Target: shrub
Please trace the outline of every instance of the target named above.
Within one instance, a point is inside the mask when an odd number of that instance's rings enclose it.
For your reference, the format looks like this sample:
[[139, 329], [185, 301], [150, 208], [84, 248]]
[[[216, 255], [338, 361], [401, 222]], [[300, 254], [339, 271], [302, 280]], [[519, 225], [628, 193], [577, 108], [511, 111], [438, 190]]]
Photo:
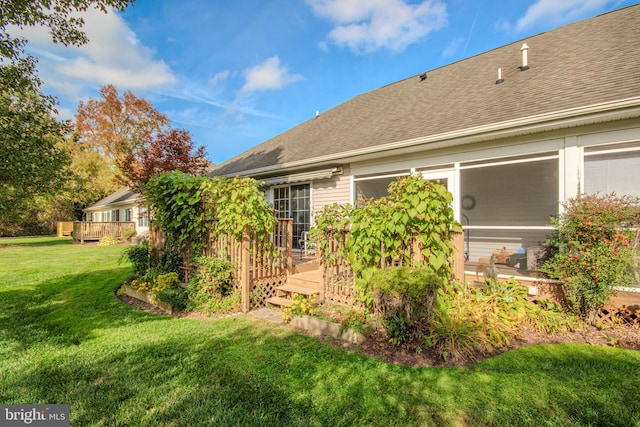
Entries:
[[98, 241], [98, 246], [106, 246], [115, 245], [120, 243], [120, 241], [117, 237], [113, 236], [105, 236]]
[[150, 257], [148, 241], [141, 242], [143, 243], [127, 247], [123, 252], [119, 261], [127, 260], [132, 263], [134, 272], [135, 275], [139, 277], [144, 275], [150, 267]]
[[309, 315], [313, 315], [314, 313], [313, 305], [316, 300], [316, 296], [314, 295], [308, 298], [301, 294], [294, 294], [293, 297], [291, 306], [284, 307], [283, 312], [283, 323], [289, 323], [292, 317], [296, 316]]
[[410, 346], [421, 343], [432, 315], [432, 309], [437, 296], [437, 292], [443, 285], [442, 279], [427, 267], [414, 268], [410, 267], [395, 267], [376, 271], [368, 283], [368, 288], [373, 299], [373, 308], [381, 318], [390, 340], [393, 344]]
[[570, 200], [565, 206], [565, 212], [553, 222], [558, 231], [548, 240], [547, 245], [552, 256], [543, 266], [543, 271], [553, 278], [560, 279], [563, 283], [566, 308], [591, 323], [595, 322], [598, 313], [613, 292], [615, 286], [627, 286], [634, 280], [634, 271], [637, 267], [637, 253], [638, 226], [640, 222], [640, 198], [619, 197], [612, 194], [603, 196], [597, 195], [589, 195]]
[[163, 275], [158, 275], [156, 279], [156, 291], [160, 292], [165, 290], [178, 288], [180, 282], [177, 273], [173, 272], [162, 274]]
[[512, 278], [506, 282], [490, 282], [486, 289], [482, 290], [454, 282], [446, 289], [439, 289], [433, 318], [423, 344], [428, 347], [435, 347], [445, 359], [450, 358], [456, 360], [465, 358], [472, 359], [475, 351], [489, 352], [496, 348], [507, 345], [511, 339], [518, 336], [523, 326], [529, 326], [535, 329], [550, 332], [572, 329], [577, 326], [574, 318], [554, 310], [547, 310], [526, 300], [526, 289]]
[[343, 317], [341, 321], [341, 326], [340, 331], [344, 332], [350, 329], [354, 331], [362, 334], [366, 334], [366, 329], [369, 324], [369, 317], [367, 313], [351, 309], [345, 313], [343, 313]]
[[137, 231], [134, 229], [132, 230], [125, 230], [122, 234], [122, 236], [126, 241], [131, 242], [133, 238], [137, 235]]
[[196, 260], [197, 270], [195, 274], [191, 277], [188, 288], [189, 294], [189, 309], [210, 313], [222, 311], [227, 311], [236, 308], [236, 299], [239, 304], [239, 293], [233, 293], [234, 278], [233, 275], [234, 271], [234, 267], [232, 263], [226, 259], [213, 257], [201, 257]]
[[189, 300], [188, 293], [186, 290], [179, 288], [174, 288], [172, 289], [166, 289], [157, 293], [157, 299], [161, 301], [169, 304], [175, 309], [180, 311], [184, 311], [187, 307], [188, 301]]

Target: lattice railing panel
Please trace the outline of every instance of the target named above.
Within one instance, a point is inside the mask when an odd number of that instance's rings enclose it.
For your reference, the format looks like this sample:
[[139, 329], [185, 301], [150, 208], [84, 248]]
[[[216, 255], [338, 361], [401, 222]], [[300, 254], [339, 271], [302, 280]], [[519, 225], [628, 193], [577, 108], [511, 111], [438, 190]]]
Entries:
[[606, 323], [620, 323], [636, 325], [636, 324], [640, 324], [640, 306], [635, 305], [633, 306], [624, 306], [620, 307], [608, 306], [603, 307], [599, 314], [599, 319]]
[[251, 288], [251, 309], [266, 307], [266, 300], [276, 295], [277, 288], [287, 283], [287, 275], [282, 275], [277, 277], [258, 279], [253, 281]]

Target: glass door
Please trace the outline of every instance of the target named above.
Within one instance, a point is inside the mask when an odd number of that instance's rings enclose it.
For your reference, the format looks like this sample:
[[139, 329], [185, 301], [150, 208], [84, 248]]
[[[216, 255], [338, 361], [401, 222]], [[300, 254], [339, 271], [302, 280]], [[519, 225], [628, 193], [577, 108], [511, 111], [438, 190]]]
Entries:
[[310, 184], [303, 184], [274, 188], [274, 196], [273, 200], [278, 218], [293, 218], [293, 246], [296, 250], [300, 248], [300, 241], [303, 232], [308, 231], [311, 225]]

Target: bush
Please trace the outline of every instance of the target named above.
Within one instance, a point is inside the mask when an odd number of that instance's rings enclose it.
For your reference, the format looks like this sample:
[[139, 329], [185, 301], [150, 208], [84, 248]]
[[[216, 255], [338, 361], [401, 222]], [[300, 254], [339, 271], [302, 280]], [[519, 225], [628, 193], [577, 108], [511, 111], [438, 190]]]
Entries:
[[228, 311], [236, 308], [236, 299], [239, 306], [239, 293], [233, 293], [234, 278], [233, 275], [234, 271], [234, 267], [232, 263], [226, 259], [213, 257], [201, 257], [196, 259], [197, 271], [191, 278], [188, 288], [189, 294], [189, 309], [210, 313], [222, 311]]
[[150, 267], [150, 257], [148, 241], [141, 242], [143, 243], [127, 247], [121, 255], [120, 261], [126, 260], [132, 263], [135, 276], [142, 277]]
[[133, 230], [124, 230], [126, 231], [122, 232], [122, 236], [127, 242], [131, 242], [133, 238], [137, 235], [137, 231], [135, 229]]
[[376, 271], [368, 282], [368, 289], [373, 299], [373, 306], [376, 313], [381, 317], [389, 338], [393, 344], [410, 346], [420, 345], [432, 316], [432, 310], [439, 290], [443, 285], [442, 279], [426, 267], [413, 268], [409, 267], [395, 267]]
[[115, 245], [120, 243], [120, 241], [117, 237], [113, 236], [105, 236], [98, 241], [98, 246], [106, 246]]
[[553, 222], [558, 231], [546, 242], [552, 257], [543, 265], [542, 270], [551, 277], [562, 280], [565, 297], [565, 306], [569, 311], [578, 315], [590, 323], [594, 323], [600, 310], [614, 290], [614, 286], [627, 286], [634, 281], [634, 272], [637, 268], [637, 253], [638, 226], [640, 222], [640, 198], [619, 197], [612, 194], [603, 196], [597, 195], [589, 195], [570, 200], [565, 206], [565, 212]]
[[159, 292], [170, 289], [177, 289], [180, 283], [177, 273], [173, 272], [162, 274], [163, 275], [158, 275], [156, 279], [156, 290]]
[[490, 282], [486, 289], [481, 290], [467, 285], [453, 283], [446, 289], [439, 289], [433, 319], [429, 326], [429, 331], [424, 340], [424, 346], [435, 347], [445, 359], [472, 359], [475, 351], [486, 352], [507, 345], [511, 339], [518, 336], [522, 327], [526, 325], [538, 330], [553, 332], [572, 329], [577, 326], [575, 319], [555, 310], [546, 310], [526, 300], [526, 289], [512, 278], [506, 282]]
[[166, 289], [157, 293], [157, 299], [161, 301], [169, 304], [175, 309], [180, 311], [184, 311], [187, 307], [189, 299], [187, 291], [183, 289], [179, 288], [175, 288], [171, 289]]

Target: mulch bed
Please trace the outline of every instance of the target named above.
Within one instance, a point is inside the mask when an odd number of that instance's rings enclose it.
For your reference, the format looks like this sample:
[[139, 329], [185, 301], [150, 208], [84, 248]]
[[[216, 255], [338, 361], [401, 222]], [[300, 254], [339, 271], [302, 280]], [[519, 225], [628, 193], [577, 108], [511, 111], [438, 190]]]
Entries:
[[[526, 346], [545, 344], [561, 344], [574, 343], [592, 345], [610, 346], [640, 351], [640, 325], [607, 325], [600, 328], [594, 326], [584, 325], [580, 331], [576, 331], [553, 334], [548, 334], [527, 328], [521, 329], [519, 337], [511, 341], [509, 345], [489, 353], [478, 352], [469, 358], [445, 361], [438, 352], [432, 349], [424, 349], [419, 353], [390, 344], [387, 338], [377, 331], [370, 335], [366, 342], [360, 345], [351, 344], [339, 339], [327, 337], [319, 337], [319, 339], [346, 350], [389, 363], [407, 366], [423, 367], [434, 366], [452, 366], [461, 367], [468, 366], [510, 350]], [[171, 315], [150, 304], [125, 295], [116, 295], [121, 301], [138, 309], [162, 315], [183, 318], [206, 319], [214, 317], [195, 313], [175, 313]], [[299, 330], [310, 335], [313, 333]]]

